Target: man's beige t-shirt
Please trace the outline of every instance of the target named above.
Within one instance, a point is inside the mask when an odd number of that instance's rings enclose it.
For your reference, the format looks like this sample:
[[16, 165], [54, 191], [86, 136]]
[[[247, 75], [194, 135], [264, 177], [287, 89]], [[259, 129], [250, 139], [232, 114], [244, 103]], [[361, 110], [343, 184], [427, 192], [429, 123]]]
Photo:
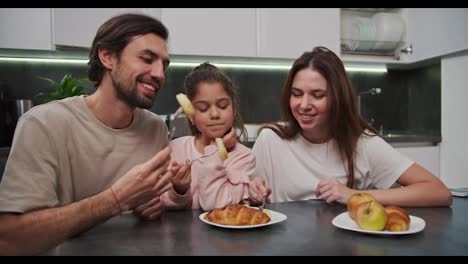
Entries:
[[104, 190], [136, 165], [147, 161], [168, 144], [168, 134], [167, 127], [162, 119], [157, 115], [147, 110], [137, 108], [130, 126], [124, 129], [111, 129], [96, 119], [85, 103], [84, 96], [77, 96], [35, 107], [20, 118], [16, 130], [11, 150], [0, 186], [0, 212], [17, 212], [22, 213], [33, 210], [52, 207], [62, 206], [92, 196]]

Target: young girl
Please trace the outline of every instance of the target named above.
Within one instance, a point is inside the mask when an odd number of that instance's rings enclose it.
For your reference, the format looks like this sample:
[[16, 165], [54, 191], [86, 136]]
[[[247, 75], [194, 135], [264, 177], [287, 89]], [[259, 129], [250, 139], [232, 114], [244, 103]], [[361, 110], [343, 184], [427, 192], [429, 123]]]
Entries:
[[238, 143], [229, 149], [228, 158], [224, 161], [220, 158], [215, 142], [215, 138], [221, 138], [233, 129], [237, 129], [245, 133], [244, 126], [237, 108], [237, 90], [230, 78], [216, 67], [208, 63], [203, 63], [192, 70], [185, 80], [185, 87], [187, 96], [191, 101], [195, 111], [193, 117], [189, 118], [190, 126], [193, 136], [188, 136], [175, 139], [170, 142], [172, 152], [173, 168], [178, 168], [192, 161], [191, 172], [180, 178], [173, 179], [173, 189], [161, 196], [163, 207], [167, 209], [200, 208], [207, 211], [217, 208], [222, 208], [230, 204], [236, 204], [249, 197], [248, 192], [250, 177], [253, 173], [255, 168], [255, 158], [250, 149]]

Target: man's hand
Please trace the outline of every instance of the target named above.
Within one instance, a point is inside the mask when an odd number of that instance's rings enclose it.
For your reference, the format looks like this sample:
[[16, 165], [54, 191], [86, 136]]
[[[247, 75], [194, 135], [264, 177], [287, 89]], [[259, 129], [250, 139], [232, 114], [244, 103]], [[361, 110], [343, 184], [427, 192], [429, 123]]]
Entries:
[[265, 198], [266, 202], [270, 202], [270, 200], [269, 196], [271, 193], [271, 189], [267, 182], [261, 177], [256, 177], [250, 182], [249, 187], [249, 197], [251, 202], [255, 204], [257, 204], [261, 203], [263, 198]]
[[114, 194], [120, 208], [123, 211], [129, 210], [146, 203], [162, 194], [171, 188], [170, 182], [172, 175], [168, 168], [170, 160], [171, 149], [167, 147], [156, 154], [153, 158], [142, 164], [137, 165], [134, 167], [110, 187]]
[[184, 163], [178, 163], [174, 160], [172, 163], [171, 169], [170, 169], [173, 176], [171, 179], [172, 184], [174, 189], [179, 195], [183, 195], [186, 194], [190, 187], [191, 183], [191, 164], [189, 160], [188, 160]]
[[133, 210], [133, 213], [139, 217], [145, 220], [155, 220], [159, 218], [161, 216], [162, 212], [162, 204], [159, 196], [137, 207]]

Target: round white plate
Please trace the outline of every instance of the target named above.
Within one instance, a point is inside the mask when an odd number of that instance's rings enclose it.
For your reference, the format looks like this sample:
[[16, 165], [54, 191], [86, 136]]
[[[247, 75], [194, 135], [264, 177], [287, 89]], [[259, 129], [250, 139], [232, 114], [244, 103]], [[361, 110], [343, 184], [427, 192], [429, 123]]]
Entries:
[[264, 210], [268, 210], [271, 214], [271, 221], [267, 223], [264, 224], [250, 225], [243, 226], [225, 225], [211, 222], [203, 218], [210, 212], [205, 212], [199, 215], [199, 219], [205, 223], [215, 226], [219, 227], [235, 229], [245, 229], [254, 228], [271, 225], [282, 222], [283, 221], [287, 219], [287, 216], [281, 213], [272, 210], [266, 209]]
[[414, 216], [410, 215], [410, 226], [409, 230], [405, 231], [397, 231], [393, 232], [389, 231], [378, 231], [364, 230], [360, 228], [354, 220], [350, 217], [348, 212], [345, 212], [335, 217], [332, 221], [332, 224], [337, 227], [344, 229], [358, 232], [371, 234], [388, 235], [398, 235], [411, 234], [416, 233], [422, 231], [425, 227], [425, 221], [421, 218]]

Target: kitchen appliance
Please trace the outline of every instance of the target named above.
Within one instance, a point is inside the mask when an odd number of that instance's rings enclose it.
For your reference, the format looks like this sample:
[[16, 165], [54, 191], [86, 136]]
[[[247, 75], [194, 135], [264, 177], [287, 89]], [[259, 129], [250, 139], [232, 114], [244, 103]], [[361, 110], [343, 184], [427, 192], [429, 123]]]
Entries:
[[190, 127], [186, 115], [182, 112], [181, 108], [178, 109], [181, 109], [177, 111], [173, 114], [169, 115], [169, 125], [168, 127], [170, 132], [169, 136], [169, 140], [174, 139], [179, 137], [192, 135]]

